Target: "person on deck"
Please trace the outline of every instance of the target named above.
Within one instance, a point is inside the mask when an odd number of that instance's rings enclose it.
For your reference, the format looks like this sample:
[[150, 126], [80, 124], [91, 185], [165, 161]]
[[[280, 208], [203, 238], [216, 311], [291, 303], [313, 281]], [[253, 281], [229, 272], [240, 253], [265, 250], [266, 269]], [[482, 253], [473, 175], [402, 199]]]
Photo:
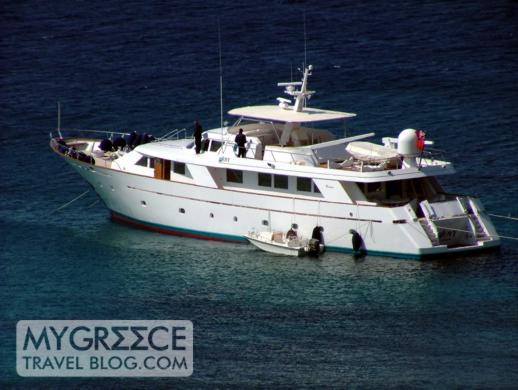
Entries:
[[239, 129], [239, 133], [236, 135], [235, 140], [236, 145], [237, 143], [238, 149], [238, 157], [246, 157], [246, 149], [245, 145], [247, 141], [246, 137], [243, 133], [243, 129]]
[[199, 154], [201, 150], [202, 129], [202, 127], [197, 119], [194, 123], [194, 130], [193, 134], [195, 141], [195, 146], [196, 154]]

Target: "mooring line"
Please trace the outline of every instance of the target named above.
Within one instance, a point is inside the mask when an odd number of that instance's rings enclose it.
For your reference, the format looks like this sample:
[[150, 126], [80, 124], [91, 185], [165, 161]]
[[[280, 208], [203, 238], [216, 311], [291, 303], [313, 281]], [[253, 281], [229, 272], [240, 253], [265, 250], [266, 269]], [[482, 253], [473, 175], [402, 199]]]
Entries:
[[99, 202], [99, 199], [95, 200], [94, 202], [87, 206], [87, 208], [91, 208], [92, 207]]
[[505, 216], [501, 215], [493, 214], [488, 213], [489, 216], [493, 216], [494, 217], [507, 219], [512, 220], [518, 221], [518, 218], [516, 217], [509, 216]]
[[52, 212], [53, 213], [61, 210], [67, 207], [74, 202], [85, 196], [90, 190], [88, 190], [86, 191], [70, 201], [59, 207]]

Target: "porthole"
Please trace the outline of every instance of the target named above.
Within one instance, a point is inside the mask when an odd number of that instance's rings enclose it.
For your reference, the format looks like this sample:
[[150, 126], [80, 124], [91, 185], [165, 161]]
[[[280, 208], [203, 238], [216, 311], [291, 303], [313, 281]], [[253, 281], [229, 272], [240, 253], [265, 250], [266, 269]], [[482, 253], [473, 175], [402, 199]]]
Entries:
[[147, 205], [146, 201], [142, 200], [141, 201], [141, 206], [143, 207], [147, 207]]
[[185, 214], [185, 209], [183, 208], [179, 208], [179, 212], [183, 214]]
[[233, 218], [234, 222], [237, 222], [238, 220], [237, 216], [234, 216]]
[[263, 220], [262, 223], [262, 225], [267, 226], [269, 225], [269, 222], [267, 220]]
[[214, 218], [214, 214], [212, 213], [210, 213], [210, 218]]

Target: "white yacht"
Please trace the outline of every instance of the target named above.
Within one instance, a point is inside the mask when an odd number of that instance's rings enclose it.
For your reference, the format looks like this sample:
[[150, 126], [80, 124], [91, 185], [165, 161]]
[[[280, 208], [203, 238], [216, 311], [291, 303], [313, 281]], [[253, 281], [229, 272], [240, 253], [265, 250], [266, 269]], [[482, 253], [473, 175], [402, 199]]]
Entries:
[[[58, 136], [51, 135], [50, 147], [64, 159], [93, 187], [110, 211], [113, 220], [164, 233], [213, 240], [247, 242], [245, 235], [252, 231], [285, 231], [295, 222], [301, 235], [309, 237], [315, 226], [322, 226], [326, 250], [343, 252], [360, 251], [367, 254], [417, 258], [498, 247], [500, 238], [479, 200], [472, 197], [444, 193], [436, 177], [455, 173], [453, 166], [431, 150], [432, 141], [424, 140], [424, 132], [406, 128], [395, 138], [385, 137], [380, 144], [365, 141], [374, 133], [336, 139], [333, 135], [344, 121], [356, 114], [308, 107], [308, 100], [314, 92], [308, 89], [308, 80], [313, 68], [308, 65], [300, 82], [279, 83], [290, 98], [277, 98], [279, 104], [241, 107], [228, 112], [237, 119], [233, 125], [220, 127], [203, 132], [201, 152], [196, 154], [194, 138], [179, 137], [179, 131], [154, 140], [144, 135], [105, 132], [77, 133], [64, 136], [58, 125]], [[246, 157], [238, 158], [235, 139], [240, 128], [246, 136]]]

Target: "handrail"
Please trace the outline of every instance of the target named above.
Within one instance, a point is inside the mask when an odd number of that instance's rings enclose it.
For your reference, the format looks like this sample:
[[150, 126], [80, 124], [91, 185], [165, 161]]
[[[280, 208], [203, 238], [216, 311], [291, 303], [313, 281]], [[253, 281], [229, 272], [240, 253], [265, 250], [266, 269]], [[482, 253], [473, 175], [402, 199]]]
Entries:
[[294, 150], [288, 150], [276, 149], [274, 150], [266, 148], [268, 146], [275, 146], [273, 145], [266, 145], [265, 149], [264, 148], [263, 155], [263, 160], [267, 161], [264, 157], [268, 154], [270, 154], [274, 162], [278, 162], [276, 158], [275, 154], [285, 154], [289, 155], [292, 163], [296, 163], [297, 159], [295, 158], [298, 156], [302, 157], [304, 161], [308, 161], [307, 159], [309, 158], [314, 166], [316, 160], [318, 163], [318, 160], [314, 154], [314, 153], [308, 154], [310, 153], [301, 153]]
[[[50, 144], [53, 150], [68, 157], [80, 160], [95, 165], [94, 160], [91, 154], [85, 154], [84, 152], [75, 150], [76, 149], [67, 145], [59, 143], [55, 138], [51, 138]], [[81, 160], [80, 156], [83, 155], [89, 161]]]
[[[64, 128], [59, 129], [63, 132], [78, 133], [86, 133], [103, 134], [110, 135], [111, 138], [113, 135], [117, 135], [124, 136], [130, 135], [133, 131], [125, 131], [103, 130], [88, 129], [70, 128]], [[182, 133], [187, 134], [187, 128], [183, 128], [181, 129], [175, 129], [171, 130], [164, 135], [157, 138], [158, 139], [173, 139], [171, 138], [180, 139], [179, 135]]]
[[[434, 148], [427, 148], [427, 150], [423, 151], [421, 155], [417, 157], [419, 166], [431, 166], [438, 165], [434, 162], [436, 161], [445, 161], [446, 163], [445, 156], [445, 152], [442, 150]], [[430, 160], [432, 164], [425, 163], [425, 160]]]
[[100, 130], [86, 129], [68, 128], [64, 128], [66, 129], [61, 128], [62, 133], [63, 131], [68, 132], [77, 132], [92, 133], [107, 134], [114, 135], [112, 134], [123, 135], [128, 135], [131, 133], [127, 132], [122, 132], [107, 130]]
[[188, 138], [186, 137], [187, 133], [187, 129], [185, 128], [181, 128], [183, 129], [175, 129], [171, 130], [162, 136], [158, 137], [157, 139], [161, 140], [172, 139], [180, 139], [179, 135], [182, 133], [184, 133], [184, 138]]

